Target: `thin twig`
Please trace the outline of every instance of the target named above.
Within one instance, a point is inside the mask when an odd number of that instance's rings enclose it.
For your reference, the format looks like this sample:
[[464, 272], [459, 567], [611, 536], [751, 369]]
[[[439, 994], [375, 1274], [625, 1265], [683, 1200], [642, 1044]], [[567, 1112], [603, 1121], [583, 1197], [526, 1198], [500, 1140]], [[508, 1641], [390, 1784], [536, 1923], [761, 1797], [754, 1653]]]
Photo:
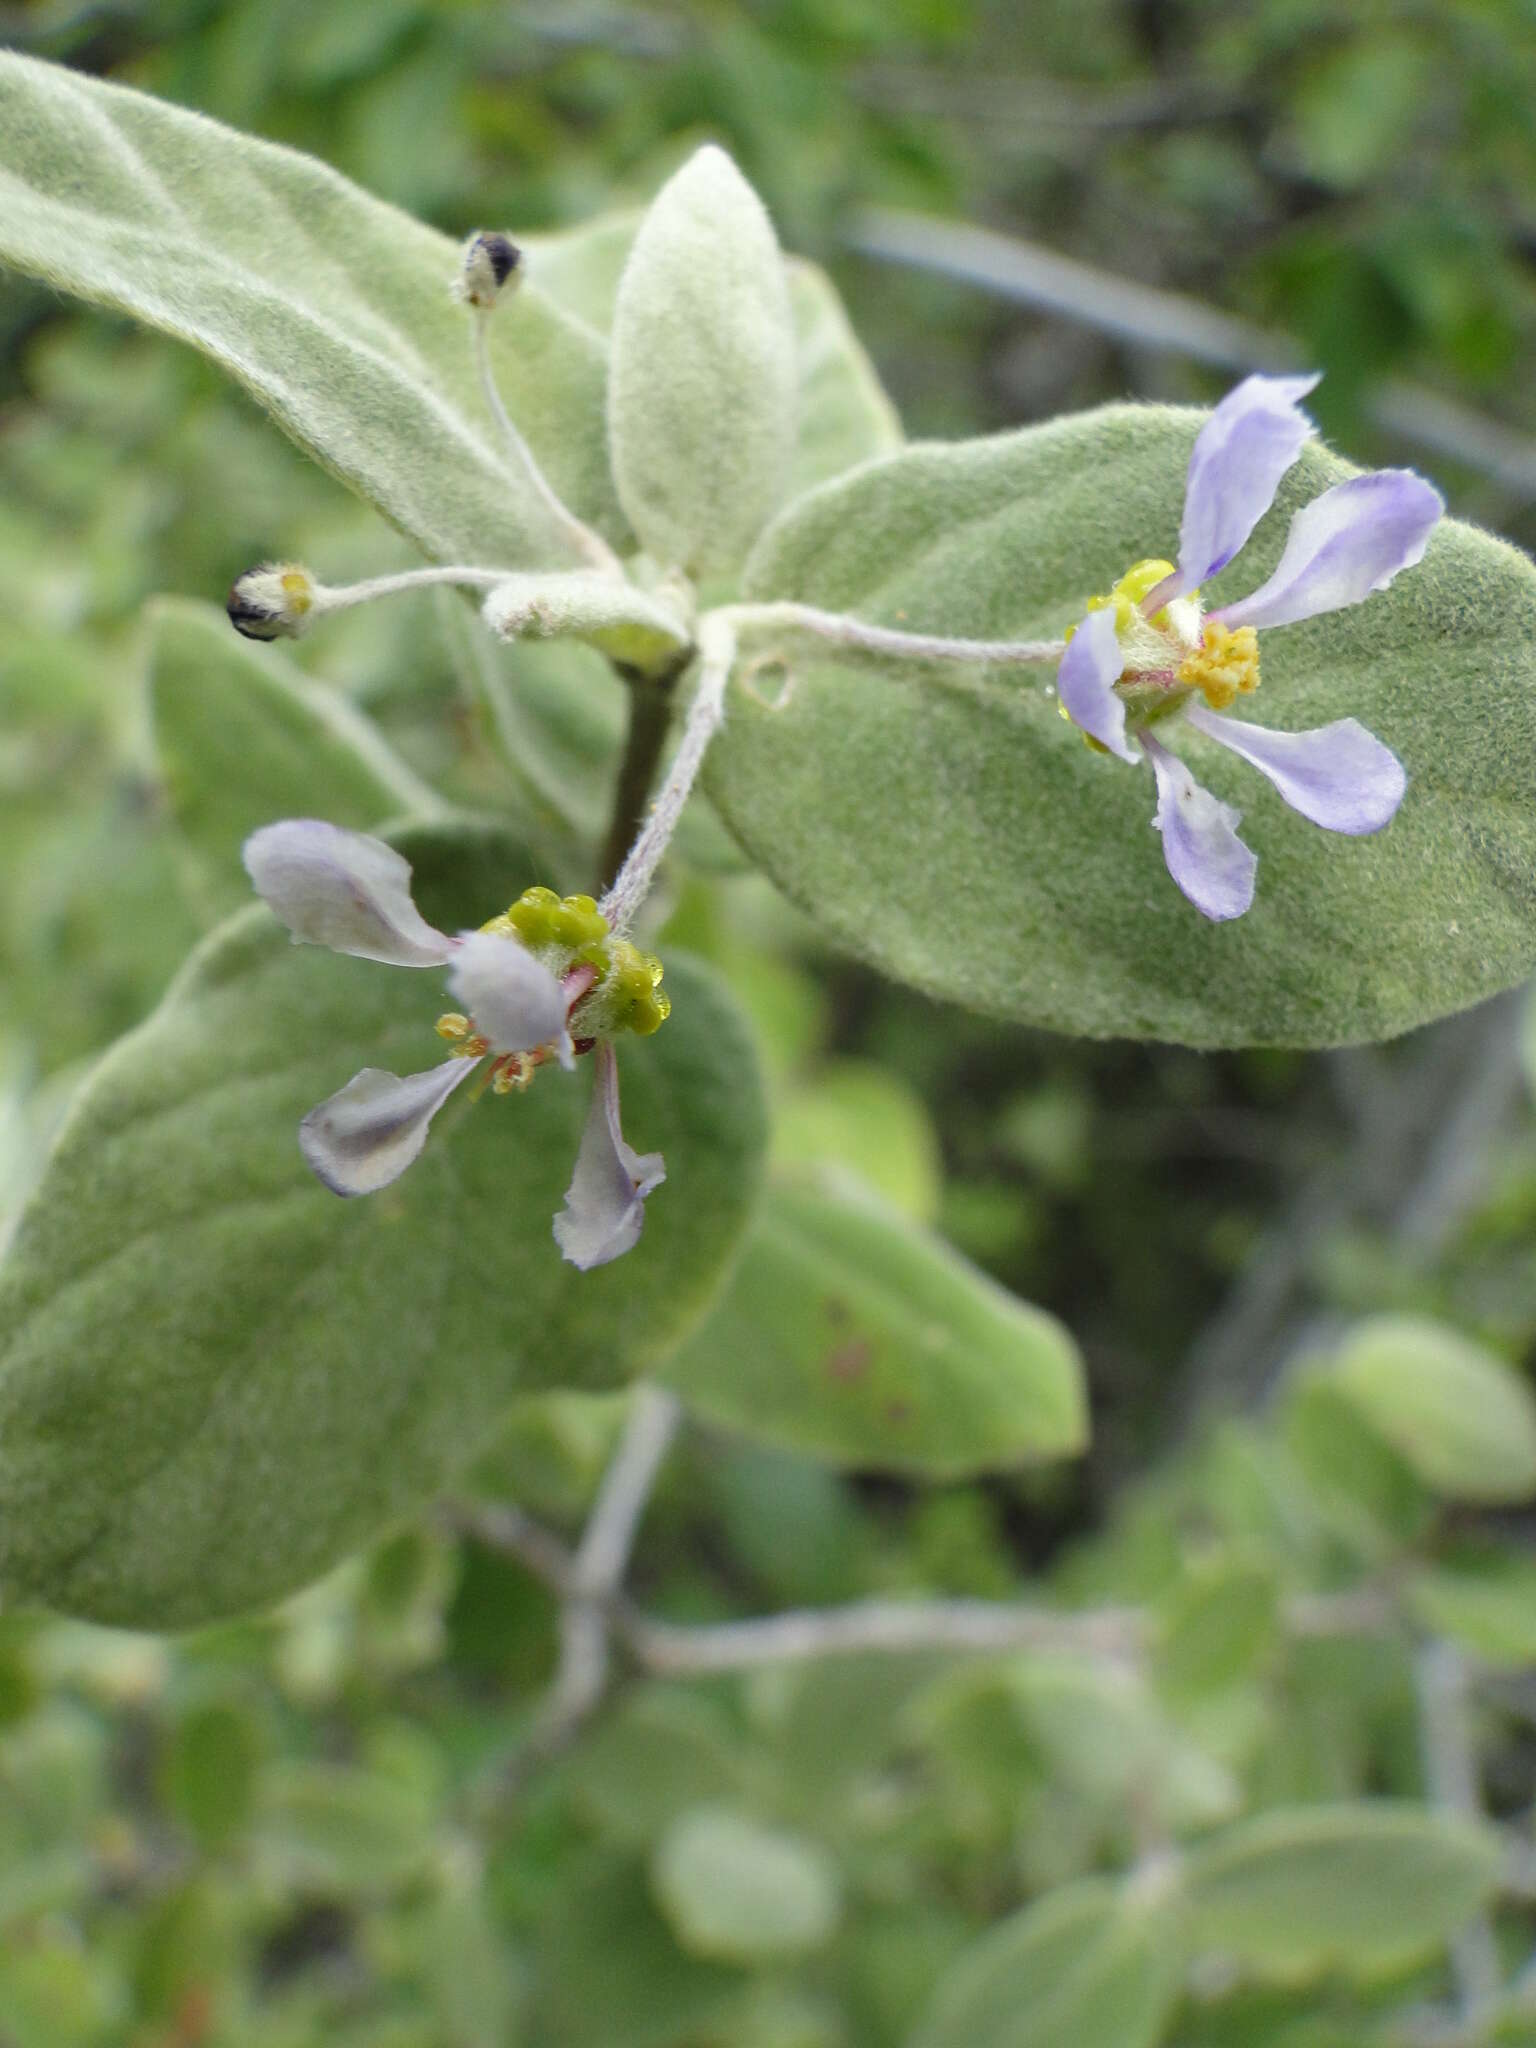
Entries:
[[[1428, 1799], [1433, 1807], [1460, 1818], [1481, 1819], [1483, 1812], [1470, 1719], [1469, 1669], [1460, 1651], [1445, 1641], [1422, 1644], [1415, 1657], [1414, 1671], [1419, 1710], [1420, 1749]], [[1460, 2018], [1474, 2025], [1498, 2003], [1504, 1986], [1492, 1922], [1483, 1913], [1469, 1922], [1451, 1941], [1451, 1958]]]
[[752, 1620], [705, 1626], [673, 1626], [622, 1608], [615, 1619], [628, 1648], [648, 1673], [670, 1676], [739, 1670], [869, 1652], [894, 1654], [935, 1650], [997, 1652], [1012, 1650], [1074, 1651], [1109, 1660], [1132, 1661], [1145, 1644], [1146, 1620], [1134, 1610], [1111, 1608], [1072, 1613], [1012, 1604], [957, 1600], [944, 1602], [867, 1601], [829, 1610], [790, 1612]]
[[[1016, 237], [899, 210], [873, 209], [856, 214], [843, 235], [847, 245], [863, 254], [939, 274], [1018, 302], [1051, 311], [1134, 345], [1150, 347], [1226, 369], [1291, 369], [1301, 364], [1301, 352], [1292, 338], [1212, 309], [1187, 296], [1121, 278]], [[1536, 441], [1425, 386], [1389, 377], [1368, 394], [1366, 403], [1378, 426], [1494, 479], [1522, 504], [1536, 498]]]
[[[988, 1600], [871, 1600], [714, 1625], [679, 1625], [655, 1619], [624, 1599], [620, 1590], [639, 1510], [676, 1418], [675, 1408], [646, 1421], [637, 1414], [609, 1473], [583, 1542], [589, 1578], [580, 1577], [579, 1556], [516, 1510], [473, 1506], [456, 1511], [453, 1521], [492, 1547], [514, 1557], [560, 1595], [601, 1609], [640, 1669], [654, 1676], [694, 1675], [863, 1653], [1065, 1651], [1127, 1663], [1142, 1657], [1152, 1639], [1152, 1620], [1140, 1609], [1113, 1606], [1079, 1611]], [[1396, 1625], [1397, 1609], [1391, 1586], [1366, 1584], [1337, 1594], [1299, 1594], [1285, 1603], [1283, 1621], [1290, 1635], [1309, 1638], [1376, 1633]]]
[[[679, 1424], [680, 1408], [675, 1396], [644, 1384], [636, 1389], [623, 1435], [604, 1477], [580, 1542], [567, 1567], [562, 1559], [563, 1596], [559, 1666], [541, 1711], [532, 1744], [544, 1755], [566, 1746], [601, 1700], [609, 1679], [609, 1615], [623, 1581], [641, 1518], [658, 1472]], [[526, 1529], [517, 1533], [526, 1554]]]

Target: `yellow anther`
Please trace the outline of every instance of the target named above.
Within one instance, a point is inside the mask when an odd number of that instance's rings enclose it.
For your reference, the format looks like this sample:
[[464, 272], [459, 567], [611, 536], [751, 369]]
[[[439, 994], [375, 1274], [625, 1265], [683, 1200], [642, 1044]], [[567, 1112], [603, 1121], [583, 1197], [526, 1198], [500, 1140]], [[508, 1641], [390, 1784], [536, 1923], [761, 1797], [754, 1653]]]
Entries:
[[1257, 633], [1253, 627], [1230, 629], [1215, 621], [1205, 625], [1202, 645], [1182, 662], [1177, 673], [1180, 684], [1199, 690], [1213, 710], [1221, 711], [1229, 707], [1239, 694], [1248, 694], [1258, 687], [1260, 678]]
[[449, 1041], [459, 1041], [464, 1039], [471, 1033], [471, 1020], [462, 1013], [445, 1013], [438, 1018], [434, 1028], [439, 1036]]
[[663, 964], [656, 956], [643, 954], [628, 941], [616, 940], [610, 943], [613, 965], [602, 995], [612, 1029], [626, 1029], [642, 1036], [653, 1034], [672, 1012], [670, 998], [661, 987]]
[[534, 1065], [515, 1054], [497, 1062], [492, 1075], [491, 1086], [495, 1094], [502, 1095], [515, 1091], [522, 1092], [529, 1086], [533, 1077]]
[[314, 588], [312, 578], [301, 568], [290, 568], [281, 574], [281, 588], [291, 611], [296, 617], [303, 618], [310, 610], [314, 600]]
[[509, 914], [501, 913], [486, 921], [480, 928], [482, 932], [501, 936], [515, 937], [519, 934]]
[[481, 1034], [470, 1034], [454, 1045], [449, 1057], [479, 1059], [489, 1051], [489, 1041]]

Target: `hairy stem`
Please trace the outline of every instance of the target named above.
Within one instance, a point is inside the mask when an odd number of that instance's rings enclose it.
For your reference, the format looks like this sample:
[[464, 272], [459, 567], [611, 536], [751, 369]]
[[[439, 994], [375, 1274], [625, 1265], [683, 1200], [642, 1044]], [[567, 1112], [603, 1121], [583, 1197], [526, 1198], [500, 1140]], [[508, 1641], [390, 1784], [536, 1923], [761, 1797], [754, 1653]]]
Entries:
[[650, 794], [663, 754], [671, 719], [676, 683], [691, 657], [658, 675], [646, 675], [627, 667], [618, 670], [629, 688], [629, 721], [625, 746], [615, 784], [610, 820], [601, 855], [600, 870], [602, 886], [607, 889], [613, 886], [629, 852], [647, 822]]
[[[734, 636], [717, 612], [702, 622], [700, 641], [700, 674], [677, 750], [663, 784], [641, 823], [627, 854], [599, 906], [614, 932], [621, 933], [629, 927], [648, 893], [656, 871], [672, 837], [711, 740], [723, 717], [725, 692], [735, 654]], [[621, 770], [621, 789], [627, 779]]]

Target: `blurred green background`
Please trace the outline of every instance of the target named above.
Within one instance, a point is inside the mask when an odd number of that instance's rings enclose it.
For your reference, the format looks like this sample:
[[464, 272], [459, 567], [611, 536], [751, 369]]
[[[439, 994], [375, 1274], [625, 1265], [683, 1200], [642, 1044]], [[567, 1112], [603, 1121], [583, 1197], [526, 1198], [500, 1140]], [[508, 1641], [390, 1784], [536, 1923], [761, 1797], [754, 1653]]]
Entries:
[[[1264, 1808], [1377, 1794], [1424, 1798], [1422, 1631], [1474, 1660], [1476, 1757], [1489, 1808], [1536, 1862], [1536, 1571], [1530, 1514], [1425, 1471], [1308, 1371], [1358, 1315], [1413, 1310], [1526, 1362], [1536, 1342], [1536, 1162], [1523, 999], [1509, 998], [1394, 1045], [1320, 1057], [1069, 1043], [942, 1011], [835, 958], [761, 886], [729, 877], [690, 884], [675, 929], [720, 961], [757, 1019], [780, 1098], [785, 1156], [835, 1156], [1078, 1334], [1089, 1359], [1095, 1439], [1085, 1460], [979, 1484], [926, 1489], [689, 1429], [667, 1467], [639, 1548], [635, 1590], [658, 1613], [704, 1620], [886, 1593], [1146, 1603], [1155, 1625], [1151, 1664], [1109, 1671], [1074, 1660], [871, 1659], [628, 1691], [569, 1752], [506, 1786], [503, 1770], [554, 1666], [550, 1596], [490, 1548], [430, 1528], [399, 1534], [275, 1617], [173, 1644], [33, 1619], [0, 1619], [0, 2044], [10, 2048], [546, 2043], [881, 2048], [918, 2039], [937, 1987], [989, 1925], [1033, 1899]], [[1425, 467], [1461, 513], [1536, 547], [1536, 7], [1523, 0], [1406, 5], [1136, 0], [800, 0], [671, 5], [165, 0], [165, 4], [0, 7], [0, 42], [130, 83], [305, 150], [449, 232], [554, 229], [644, 198], [699, 139], [723, 140], [771, 205], [784, 245], [828, 265], [913, 437], [983, 432], [1124, 394], [1209, 400], [1231, 379], [1211, 350], [1285, 347], [1325, 372], [1317, 416], [1351, 457]], [[143, 602], [166, 591], [216, 601], [240, 569], [279, 552], [341, 579], [400, 559], [399, 544], [190, 354], [7, 277], [0, 306], [0, 1233], [92, 1055], [147, 1012], [202, 925], [143, 711]], [[1093, 2006], [1005, 2007], [974, 2048], [1321, 2047], [1420, 2037], [1474, 1973], [1314, 1943], [1298, 1969], [1210, 1974], [1164, 1995], [1146, 1955]], [[492, 802], [497, 782], [430, 603], [351, 616], [298, 650], [302, 664], [370, 709], [414, 766], [469, 801]], [[568, 1531], [578, 1528], [623, 1414], [619, 1400], [532, 1403], [479, 1480]], [[773, 1831], [791, 1924], [721, 1939], [662, 1853], [688, 1814], [724, 1805]], [[1306, 1627], [1308, 1597], [1386, 1583], [1411, 1614], [1334, 1638]], [[1536, 1939], [1516, 1881], [1486, 1935], [1513, 1980]], [[1089, 267], [1062, 285], [1097, 324], [1034, 304], [1042, 248]], [[1464, 2018], [1466, 2040], [1536, 2041], [1536, 2022]], [[1024, 251], [958, 241], [956, 225], [991, 228]], [[1134, 285], [1179, 295], [1154, 317]]]

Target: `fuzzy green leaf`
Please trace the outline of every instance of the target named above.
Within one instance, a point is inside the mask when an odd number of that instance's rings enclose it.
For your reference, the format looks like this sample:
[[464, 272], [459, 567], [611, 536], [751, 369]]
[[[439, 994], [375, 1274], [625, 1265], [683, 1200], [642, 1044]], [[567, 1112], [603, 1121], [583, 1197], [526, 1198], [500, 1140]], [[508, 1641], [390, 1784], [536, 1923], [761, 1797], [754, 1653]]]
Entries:
[[1445, 1944], [1492, 1895], [1503, 1863], [1498, 1835], [1491, 1827], [1418, 1808], [1364, 1803], [1272, 1810], [1209, 1841], [1191, 1856], [1185, 1873], [1193, 1940], [1201, 1947], [1219, 1950], [1266, 1974], [1295, 1979], [1335, 1967], [1363, 1978], [1397, 1969]]
[[[802, 635], [755, 633], [706, 773], [716, 804], [756, 860], [851, 950], [893, 976], [941, 997], [1075, 1034], [1155, 1037], [1211, 1046], [1257, 1042], [1320, 1045], [1391, 1035], [1520, 980], [1536, 962], [1536, 571], [1515, 550], [1466, 526], [1443, 521], [1422, 564], [1360, 607], [1261, 635], [1264, 682], [1242, 715], [1294, 730], [1353, 715], [1399, 753], [1411, 780], [1399, 815], [1384, 833], [1354, 840], [1323, 832], [1290, 811], [1257, 773], [1187, 729], [1177, 737], [1199, 779], [1245, 812], [1244, 834], [1260, 857], [1256, 903], [1247, 915], [1219, 927], [1201, 917], [1170, 882], [1154, 831], [1151, 775], [1089, 750], [1058, 714], [1048, 665], [983, 671], [833, 659]], [[1173, 550], [1197, 413], [1119, 405], [985, 442], [913, 448], [803, 497], [764, 535], [744, 573], [752, 597], [799, 601], [911, 631], [980, 638], [1057, 638], [1134, 559]], [[1316, 445], [1305, 450], [1251, 544], [1208, 590], [1213, 603], [1251, 590], [1275, 566], [1293, 510], [1354, 470]]]
[[[82, 1093], [0, 1275], [0, 1582], [7, 1603], [36, 1602], [115, 1622], [178, 1627], [266, 1602], [302, 1583], [420, 1502], [477, 1451], [514, 1394], [549, 1386], [603, 1386], [654, 1366], [702, 1312], [747, 1220], [764, 1137], [753, 1053], [733, 1010], [698, 966], [668, 959], [674, 1015], [663, 1032], [620, 1049], [626, 1134], [637, 1148], [665, 1153], [668, 1179], [651, 1199], [639, 1248], [613, 1265], [585, 1275], [562, 1263], [549, 1229], [572, 1169], [590, 1082], [549, 1072], [523, 1096], [452, 1103], [411, 1171], [379, 1196], [342, 1202], [315, 1183], [296, 1150], [297, 1119], [366, 1064], [408, 1073], [434, 1064], [438, 980], [294, 946], [259, 905], [229, 922], [198, 951], [160, 1009], [106, 1058]], [[424, 914], [449, 928], [485, 917], [530, 879], [525, 856], [502, 840], [437, 827], [403, 836]]]
[[662, 1369], [662, 1376], [699, 1412], [728, 1427], [836, 1462], [950, 1476], [1076, 1453], [1085, 1441], [1086, 1417], [1080, 1362], [1069, 1336], [1053, 1318], [1005, 1293], [940, 1241], [848, 1186], [825, 1190], [783, 1185], [770, 1191], [734, 1279], [715, 1313]]
[[149, 607], [146, 680], [157, 761], [170, 812], [186, 844], [188, 883], [197, 906], [219, 916], [250, 901], [250, 886], [239, 859], [243, 840], [255, 828], [283, 817], [314, 815], [360, 829], [409, 813], [428, 815], [442, 810], [442, 800], [401, 761], [367, 716], [344, 698], [316, 683], [275, 648], [256, 649], [233, 633], [221, 611], [186, 600], [163, 599]]
[[[468, 313], [449, 296], [460, 253], [449, 239], [364, 193], [314, 159], [246, 137], [178, 107], [35, 60], [0, 53], [0, 261], [101, 306], [127, 312], [199, 349], [238, 380], [297, 442], [434, 556], [515, 568], [567, 563], [571, 549], [498, 443], [473, 377]], [[605, 351], [600, 337], [529, 284], [495, 319], [492, 345], [507, 404], [561, 496], [620, 542], [626, 532], [609, 476], [604, 435]]]
[[938, 1985], [931, 2008], [913, 2036], [913, 2048], [1150, 2048], [1161, 2039], [1178, 1992], [1179, 1960], [1176, 1931], [1155, 1900], [1137, 1899], [1106, 1880], [1092, 1879], [1052, 1893], [996, 1926], [964, 1952]]
[[644, 546], [663, 566], [708, 573], [735, 569], [788, 490], [795, 429], [797, 375], [794, 334], [782, 261], [769, 219], [755, 194], [723, 150], [707, 145], [666, 184], [642, 222], [620, 282], [614, 317], [608, 418], [613, 470], [621, 502]]

